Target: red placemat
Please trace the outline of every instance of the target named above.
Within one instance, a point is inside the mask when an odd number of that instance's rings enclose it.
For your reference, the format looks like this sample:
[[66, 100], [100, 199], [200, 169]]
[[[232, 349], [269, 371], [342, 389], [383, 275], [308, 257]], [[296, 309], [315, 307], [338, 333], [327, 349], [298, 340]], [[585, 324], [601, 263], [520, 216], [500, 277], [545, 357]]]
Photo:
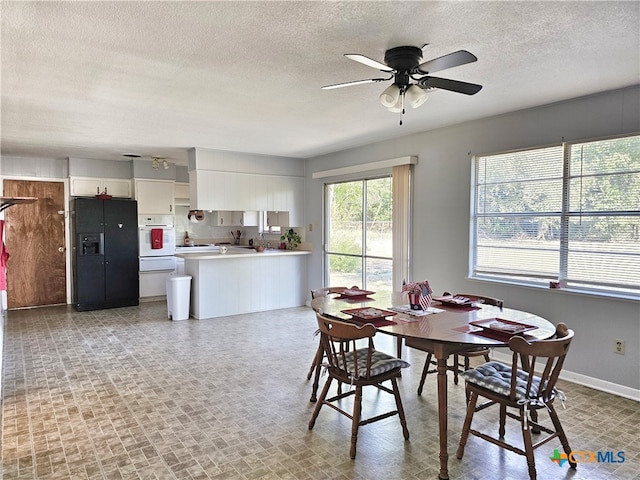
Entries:
[[392, 325], [396, 325], [398, 323], [395, 321], [389, 320], [385, 318], [377, 318], [368, 320], [356, 317], [353, 317], [348, 321], [356, 323], [360, 325], [369, 324], [373, 324], [375, 327], [379, 327]]
[[480, 309], [480, 306], [475, 305], [478, 301], [470, 297], [454, 296], [442, 296], [438, 297], [433, 297], [433, 300], [438, 301], [442, 304], [443, 307], [451, 307], [457, 309], [455, 310], [470, 311]]
[[386, 317], [393, 316], [397, 314], [396, 312], [385, 310], [369, 307], [362, 307], [360, 308], [348, 309], [342, 310], [342, 312], [351, 316], [353, 321], [360, 324], [371, 323], [376, 326], [384, 326], [397, 324], [396, 322], [386, 319]]
[[341, 299], [366, 297], [375, 293], [375, 292], [371, 291], [356, 289], [346, 289], [348, 290], [344, 290], [338, 298]]
[[502, 318], [495, 317], [492, 318], [469, 322], [471, 325], [500, 334], [516, 335], [528, 331], [539, 328], [536, 326]]
[[469, 333], [483, 337], [495, 340], [502, 341], [506, 343], [510, 340], [510, 338], [516, 335], [524, 338], [528, 340], [533, 339], [535, 341], [536, 337], [529, 335], [525, 333], [512, 334], [506, 333], [501, 333], [496, 331], [488, 330], [481, 330], [477, 331], [469, 332]]
[[343, 313], [366, 320], [388, 317], [397, 315], [397, 312], [371, 307], [362, 307], [360, 308], [348, 309], [342, 310]]
[[441, 307], [446, 309], [450, 309], [458, 311], [470, 311], [479, 310], [482, 308], [477, 306], [462, 305], [458, 305], [447, 303], [441, 303]]

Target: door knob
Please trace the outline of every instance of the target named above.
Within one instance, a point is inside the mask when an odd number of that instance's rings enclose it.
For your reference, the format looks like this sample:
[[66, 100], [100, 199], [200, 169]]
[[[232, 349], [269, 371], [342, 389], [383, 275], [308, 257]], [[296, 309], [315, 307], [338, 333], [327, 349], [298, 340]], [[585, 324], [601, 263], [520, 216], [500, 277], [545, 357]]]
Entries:
[[65, 247], [61, 246], [58, 249], [59, 252], [62, 253], [65, 251]]

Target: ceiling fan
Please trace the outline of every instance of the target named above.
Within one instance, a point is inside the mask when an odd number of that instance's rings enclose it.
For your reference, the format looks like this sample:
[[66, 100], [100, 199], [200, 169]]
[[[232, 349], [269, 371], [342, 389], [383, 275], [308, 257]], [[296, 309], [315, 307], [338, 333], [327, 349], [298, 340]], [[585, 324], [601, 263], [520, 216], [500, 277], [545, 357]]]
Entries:
[[[425, 44], [422, 48], [411, 46], [402, 46], [389, 49], [385, 53], [384, 64], [361, 54], [345, 54], [346, 57], [390, 75], [386, 78], [374, 78], [322, 86], [321, 89], [332, 89], [355, 85], [393, 80], [393, 84], [386, 88], [380, 96], [380, 102], [392, 112], [404, 113], [405, 98], [413, 108], [417, 108], [427, 100], [426, 91], [441, 89], [468, 95], [473, 95], [482, 89], [481, 85], [431, 76], [432, 73], [477, 61], [477, 57], [466, 50], [460, 50], [422, 63], [423, 54], [422, 50], [429, 44]], [[401, 116], [400, 125], [403, 125]]]

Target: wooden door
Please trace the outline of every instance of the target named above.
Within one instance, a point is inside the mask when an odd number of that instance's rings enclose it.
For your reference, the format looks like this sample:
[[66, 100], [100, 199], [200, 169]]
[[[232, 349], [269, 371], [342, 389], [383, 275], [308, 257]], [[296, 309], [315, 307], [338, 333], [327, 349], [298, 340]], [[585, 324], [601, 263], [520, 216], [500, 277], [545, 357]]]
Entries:
[[61, 304], [66, 304], [66, 277], [64, 184], [59, 182], [4, 180], [4, 196], [37, 197], [37, 202], [30, 204], [19, 204], [5, 209], [5, 243], [10, 256], [7, 265], [7, 294], [8, 308], [14, 308]]

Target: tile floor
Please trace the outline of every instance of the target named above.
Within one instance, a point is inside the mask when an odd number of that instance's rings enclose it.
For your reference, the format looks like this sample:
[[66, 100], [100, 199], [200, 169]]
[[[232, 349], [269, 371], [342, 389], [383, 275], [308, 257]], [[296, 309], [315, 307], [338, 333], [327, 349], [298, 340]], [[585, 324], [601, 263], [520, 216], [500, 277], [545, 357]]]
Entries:
[[[361, 428], [356, 461], [349, 460], [350, 422], [330, 409], [323, 409], [312, 432], [307, 427], [313, 406], [309, 401], [310, 386], [305, 377], [317, 344], [314, 314], [308, 307], [206, 320], [168, 321], [164, 302], [152, 302], [136, 307], [77, 313], [65, 306], [8, 312], [6, 323], [2, 400], [2, 461], [0, 477], [9, 479], [436, 479], [439, 466], [435, 378], [429, 378], [422, 397], [415, 394], [424, 354], [407, 350], [404, 356], [414, 365], [404, 371], [400, 384], [411, 437], [405, 442], [396, 416]], [[540, 479], [640, 479], [640, 414], [639, 403], [564, 382], [560, 385], [568, 397], [566, 410], [559, 410], [573, 450], [624, 452], [624, 463], [583, 463], [574, 471], [551, 462], [549, 458], [560, 443], [555, 440], [537, 450], [536, 462]], [[463, 461], [454, 458], [464, 413], [464, 388], [450, 382], [449, 469], [451, 479], [527, 479], [526, 459], [476, 438], [469, 439]], [[374, 390], [365, 393], [365, 409], [391, 401]], [[473, 424], [496, 426], [494, 410], [477, 414]], [[394, 353], [394, 342], [383, 335], [376, 336], [377, 348]]]

